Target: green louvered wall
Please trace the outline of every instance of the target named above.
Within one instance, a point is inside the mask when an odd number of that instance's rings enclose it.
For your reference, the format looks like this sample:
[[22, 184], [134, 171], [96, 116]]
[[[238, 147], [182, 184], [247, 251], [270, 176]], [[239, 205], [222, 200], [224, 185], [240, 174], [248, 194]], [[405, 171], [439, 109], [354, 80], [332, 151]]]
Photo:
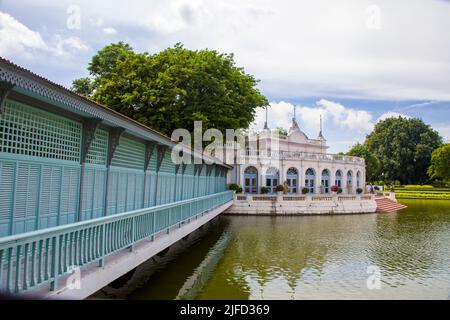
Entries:
[[145, 143], [126, 135], [122, 136], [116, 149], [109, 169], [107, 164], [109, 136], [108, 129], [104, 128], [97, 129], [82, 168], [81, 161], [83, 123], [11, 100], [6, 100], [5, 110], [0, 116], [0, 237], [75, 222], [138, 209], [197, 197], [226, 190], [225, 178], [217, 175], [214, 167], [208, 177], [206, 166], [194, 176], [194, 164], [187, 164], [184, 173], [181, 166], [177, 172], [175, 164], [171, 160], [171, 151], [167, 149], [158, 172], [157, 170], [157, 147], [153, 152], [146, 172], [144, 173]]
[[80, 155], [82, 124], [11, 100], [7, 100], [4, 112], [0, 117], [0, 235], [14, 234], [73, 222], [77, 221], [78, 203], [78, 194], [80, 179]]
[[157, 197], [156, 203], [157, 205], [169, 203], [175, 201], [175, 164], [172, 162], [170, 150], [167, 150], [162, 161], [158, 174], [157, 179]]
[[107, 170], [106, 166], [107, 158], [109, 133], [105, 130], [99, 129], [95, 132], [95, 137], [89, 149], [86, 159], [85, 169], [83, 177], [82, 200], [82, 206], [81, 219], [86, 220], [100, 217], [104, 215], [104, 208], [106, 188], [106, 182]]
[[143, 170], [145, 158], [145, 144], [127, 137], [122, 137], [118, 146], [115, 151], [111, 164], [108, 182], [108, 192], [107, 215], [120, 213], [143, 208], [144, 202], [144, 179], [145, 175]]

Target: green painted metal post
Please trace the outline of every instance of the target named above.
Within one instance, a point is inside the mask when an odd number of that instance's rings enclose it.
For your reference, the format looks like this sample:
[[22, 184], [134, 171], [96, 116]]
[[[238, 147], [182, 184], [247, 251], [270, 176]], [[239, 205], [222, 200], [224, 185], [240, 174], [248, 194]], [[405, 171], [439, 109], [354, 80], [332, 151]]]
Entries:
[[51, 261], [52, 270], [51, 277], [52, 275], [52, 280], [50, 284], [50, 290], [53, 291], [57, 290], [58, 285], [59, 267], [59, 252], [60, 242], [57, 235], [52, 238], [52, 263]]
[[19, 287], [21, 268], [21, 252], [22, 246], [20, 245], [19, 244], [16, 248], [16, 268], [15, 272], [14, 291], [16, 293], [18, 293], [20, 289]]
[[156, 230], [155, 231], [156, 224], [156, 220], [155, 222], [156, 216], [156, 212], [153, 212], [152, 217], [152, 230], [151, 241], [154, 241], [155, 240], [155, 236]]
[[106, 226], [105, 224], [101, 226], [101, 231], [100, 248], [100, 252], [99, 267], [104, 267], [105, 260], [105, 256], [106, 238]]

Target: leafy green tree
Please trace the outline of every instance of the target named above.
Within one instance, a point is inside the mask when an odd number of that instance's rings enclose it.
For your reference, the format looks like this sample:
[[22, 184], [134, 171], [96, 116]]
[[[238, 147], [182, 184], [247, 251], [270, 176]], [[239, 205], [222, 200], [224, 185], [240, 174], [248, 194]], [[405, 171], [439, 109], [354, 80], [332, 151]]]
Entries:
[[82, 78], [74, 80], [72, 84], [72, 90], [78, 93], [87, 97], [91, 97], [93, 90], [93, 84], [91, 79], [87, 77], [83, 78]]
[[366, 167], [366, 181], [373, 182], [377, 180], [379, 175], [380, 163], [376, 156], [369, 150], [367, 146], [359, 143], [355, 144], [347, 153], [347, 155], [352, 156], [360, 157], [365, 159]]
[[268, 105], [267, 99], [255, 88], [258, 82], [252, 75], [246, 74], [242, 68], [235, 66], [233, 54], [225, 54], [210, 50], [191, 51], [178, 44], [152, 56], [147, 53], [135, 53], [129, 45], [120, 42], [105, 47], [96, 54], [89, 65], [90, 79], [78, 79], [73, 82], [73, 90], [86, 96], [169, 136], [174, 129], [185, 128], [192, 132], [194, 121], [202, 121], [203, 130], [214, 127], [219, 130], [245, 128], [254, 120], [256, 107]]
[[278, 134], [280, 136], [287, 136], [288, 134], [288, 133], [286, 129], [281, 127], [277, 127], [274, 131], [274, 133]]
[[389, 118], [377, 123], [372, 133], [367, 136], [365, 144], [372, 153], [377, 157], [380, 162], [380, 178], [383, 180], [398, 180], [404, 183], [425, 183], [428, 179], [427, 170], [430, 165], [432, 151], [437, 148], [442, 144], [442, 139], [436, 131], [419, 119], [399, 117], [397, 118]]
[[433, 179], [440, 179], [444, 181], [450, 181], [450, 143], [447, 143], [433, 151], [431, 157], [431, 164], [429, 168], [428, 167], [428, 172], [429, 176]]

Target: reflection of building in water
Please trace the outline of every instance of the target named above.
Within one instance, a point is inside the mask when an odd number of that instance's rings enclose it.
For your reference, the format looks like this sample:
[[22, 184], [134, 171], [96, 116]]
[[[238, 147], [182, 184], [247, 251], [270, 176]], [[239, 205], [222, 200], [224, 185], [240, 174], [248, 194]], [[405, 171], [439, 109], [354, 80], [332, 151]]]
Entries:
[[[353, 294], [366, 293], [367, 266], [373, 263], [367, 256], [372, 244], [364, 239], [376, 237], [377, 215], [348, 215], [336, 217], [279, 217], [275, 219], [268, 217], [233, 217], [233, 227], [239, 230], [222, 260], [218, 272], [222, 272], [221, 268], [227, 271], [227, 286], [233, 286], [235, 291], [245, 291], [248, 299], [291, 299], [308, 298], [325, 297], [335, 298], [347, 290]], [[224, 283], [216, 283], [214, 288], [223, 290]]]
[[[343, 193], [351, 194], [356, 192], [357, 187], [364, 189], [365, 181], [365, 162], [363, 158], [332, 154], [327, 154], [327, 142], [322, 132], [322, 118], [319, 133], [316, 139], [310, 139], [299, 127], [294, 110], [294, 115], [287, 136], [275, 134], [268, 127], [266, 110], [266, 122], [263, 130], [258, 134], [247, 137], [245, 145], [235, 149], [236, 166], [229, 174], [228, 183], [236, 183], [242, 186], [244, 193], [251, 194], [259, 193], [262, 187], [267, 187], [270, 193], [276, 193], [276, 185], [286, 185], [288, 194], [295, 194], [302, 193], [302, 188], [307, 187], [310, 194], [326, 194], [331, 193], [331, 186], [336, 185], [342, 189]], [[229, 143], [227, 152], [232, 152], [233, 145]]]

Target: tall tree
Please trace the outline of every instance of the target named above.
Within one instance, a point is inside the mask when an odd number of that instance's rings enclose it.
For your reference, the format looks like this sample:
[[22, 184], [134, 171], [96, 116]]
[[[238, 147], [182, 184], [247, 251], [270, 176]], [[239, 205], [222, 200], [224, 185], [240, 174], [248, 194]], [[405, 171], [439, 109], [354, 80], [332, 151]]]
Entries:
[[450, 181], [450, 142], [433, 151], [431, 157], [431, 164], [428, 169], [428, 173], [432, 179], [439, 179], [445, 181]]
[[442, 144], [442, 139], [436, 131], [419, 119], [399, 117], [397, 118], [389, 118], [377, 123], [372, 133], [367, 136], [365, 144], [368, 148], [380, 161], [380, 178], [386, 180], [398, 180], [403, 183], [425, 183], [428, 179], [427, 170], [430, 165], [432, 151], [437, 148]]
[[378, 179], [379, 175], [380, 163], [376, 156], [369, 150], [367, 146], [359, 143], [355, 144], [347, 153], [347, 155], [352, 156], [360, 157], [365, 159], [366, 167], [366, 181], [370, 182], [374, 182]]
[[212, 50], [202, 50], [196, 51], [185, 49], [181, 43], [153, 55], [146, 53], [135, 53], [129, 45], [120, 42], [106, 46], [95, 55], [88, 67], [91, 77], [87, 79], [78, 79], [73, 82], [73, 89], [77, 92], [86, 95], [92, 99], [136, 120], [169, 136], [174, 129], [185, 128], [192, 132], [194, 121], [202, 121], [203, 129], [214, 128], [219, 130], [245, 128], [254, 120], [256, 107], [268, 105], [267, 100], [256, 87], [258, 81], [235, 64], [233, 55], [220, 53]]

